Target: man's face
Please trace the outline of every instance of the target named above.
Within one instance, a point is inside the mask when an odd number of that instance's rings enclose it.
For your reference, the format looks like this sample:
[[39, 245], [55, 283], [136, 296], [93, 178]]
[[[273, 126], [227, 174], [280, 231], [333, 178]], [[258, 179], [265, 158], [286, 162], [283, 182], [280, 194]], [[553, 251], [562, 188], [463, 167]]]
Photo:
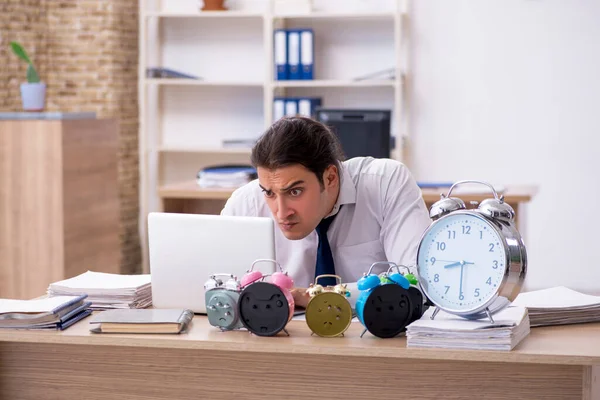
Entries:
[[326, 216], [337, 199], [339, 184], [338, 170], [335, 166], [328, 167], [323, 176], [324, 186], [320, 184], [315, 174], [301, 165], [293, 165], [272, 170], [259, 167], [257, 169], [259, 184], [263, 190], [268, 205], [283, 234], [290, 240], [297, 240], [302, 239], [312, 232], [325, 215]]

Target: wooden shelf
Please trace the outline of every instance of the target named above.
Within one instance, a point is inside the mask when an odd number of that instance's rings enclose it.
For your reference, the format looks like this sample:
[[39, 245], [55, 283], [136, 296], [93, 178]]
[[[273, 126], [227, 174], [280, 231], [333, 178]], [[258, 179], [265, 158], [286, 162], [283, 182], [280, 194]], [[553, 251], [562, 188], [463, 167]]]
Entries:
[[252, 149], [248, 148], [235, 148], [213, 147], [192, 147], [188, 146], [184, 147], [170, 146], [162, 146], [157, 148], [157, 151], [163, 153], [187, 153], [210, 154], [233, 154], [250, 155]]
[[194, 180], [182, 182], [164, 185], [159, 188], [159, 197], [163, 199], [187, 199], [210, 200], [227, 200], [231, 195], [235, 189], [209, 189], [201, 188]]
[[181, 12], [159, 11], [149, 11], [143, 14], [147, 18], [211, 18], [263, 18], [265, 14], [261, 12], [239, 11], [232, 10], [230, 11], [215, 11]]
[[360, 80], [362, 81], [346, 80], [292, 80], [288, 81], [275, 81], [271, 83], [274, 88], [301, 88], [338, 87], [342, 88], [359, 87], [384, 87], [395, 88], [396, 80]]
[[261, 81], [213, 81], [179, 78], [148, 78], [144, 81], [148, 84], [168, 86], [205, 86], [238, 87], [263, 87], [264, 83]]
[[275, 19], [346, 19], [365, 20], [382, 19], [393, 20], [396, 14], [393, 12], [335, 12], [315, 11], [317, 12], [293, 14], [278, 14], [271, 16]]
[[391, 20], [397, 15], [393, 12], [340, 12], [318, 11], [308, 13], [286, 14], [270, 14], [263, 12], [236, 10], [227, 10], [229, 11], [191, 12], [151, 11], [144, 13], [145, 18], [264, 18], [296, 20], [307, 19], [336, 19], [373, 20], [384, 19]]
[[[159, 190], [159, 196], [164, 199], [206, 199], [225, 200], [229, 198], [234, 189], [204, 189], [199, 187], [195, 181], [185, 181], [162, 186]], [[503, 194], [506, 202], [510, 204], [515, 204], [521, 202], [529, 202], [537, 192], [537, 188], [530, 186], [511, 186], [506, 188]], [[457, 192], [452, 195], [460, 198], [467, 203], [471, 201], [479, 201], [491, 197], [491, 194], [486, 192], [466, 192]], [[423, 199], [428, 204], [432, 203], [440, 199], [440, 193], [447, 193], [447, 188], [434, 189], [428, 188], [422, 190]]]

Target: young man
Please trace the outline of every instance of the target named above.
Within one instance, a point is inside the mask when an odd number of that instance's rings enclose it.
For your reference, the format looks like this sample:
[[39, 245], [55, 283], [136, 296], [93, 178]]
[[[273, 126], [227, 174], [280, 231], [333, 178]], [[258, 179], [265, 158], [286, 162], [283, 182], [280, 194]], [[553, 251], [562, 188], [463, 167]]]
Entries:
[[[415, 266], [418, 245], [422, 234], [431, 222], [419, 188], [406, 167], [395, 160], [360, 157], [344, 161], [337, 138], [326, 126], [309, 118], [299, 117], [286, 117], [275, 122], [258, 141], [252, 150], [251, 161], [257, 169], [258, 179], [236, 190], [227, 202], [221, 214], [249, 216], [272, 217], [279, 228], [275, 232], [277, 260], [295, 281], [294, 297], [298, 306], [305, 307], [309, 299], [304, 291], [317, 275], [332, 273], [339, 275], [352, 291], [351, 304], [355, 302], [358, 295], [355, 284], [374, 262], [389, 261], [409, 266]], [[387, 270], [387, 265], [375, 267], [374, 274]], [[320, 284], [336, 284], [332, 280]]]

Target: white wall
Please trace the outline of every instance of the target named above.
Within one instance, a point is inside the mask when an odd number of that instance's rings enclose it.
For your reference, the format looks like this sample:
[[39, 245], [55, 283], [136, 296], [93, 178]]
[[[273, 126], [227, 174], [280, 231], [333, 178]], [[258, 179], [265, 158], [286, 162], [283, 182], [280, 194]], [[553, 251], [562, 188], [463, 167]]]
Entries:
[[600, 257], [594, 253], [600, 249], [597, 203], [600, 193], [600, 0], [412, 0], [410, 12], [411, 59], [409, 69], [412, 83], [409, 95], [411, 111], [412, 170], [417, 179], [440, 180], [481, 179], [497, 184], [537, 184], [540, 190], [527, 211], [527, 244], [530, 265], [525, 287], [530, 290], [561, 284], [586, 292], [600, 294]]

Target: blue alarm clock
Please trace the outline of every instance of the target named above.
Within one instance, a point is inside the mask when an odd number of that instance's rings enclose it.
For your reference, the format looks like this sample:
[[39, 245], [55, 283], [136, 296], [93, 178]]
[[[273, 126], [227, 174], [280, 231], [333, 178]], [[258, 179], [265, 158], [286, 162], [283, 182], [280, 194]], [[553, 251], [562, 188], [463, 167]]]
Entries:
[[[400, 266], [392, 262], [377, 262], [372, 264], [368, 271], [357, 283], [360, 293], [355, 306], [357, 317], [366, 329], [361, 333], [361, 337], [368, 331], [376, 337], [385, 338], [394, 337], [403, 332], [410, 323], [421, 317], [424, 311], [423, 295], [416, 285], [416, 280], [407, 267], [401, 266], [410, 272], [405, 276], [400, 271]], [[373, 267], [382, 264], [389, 265], [388, 270], [380, 275], [372, 274]]]

